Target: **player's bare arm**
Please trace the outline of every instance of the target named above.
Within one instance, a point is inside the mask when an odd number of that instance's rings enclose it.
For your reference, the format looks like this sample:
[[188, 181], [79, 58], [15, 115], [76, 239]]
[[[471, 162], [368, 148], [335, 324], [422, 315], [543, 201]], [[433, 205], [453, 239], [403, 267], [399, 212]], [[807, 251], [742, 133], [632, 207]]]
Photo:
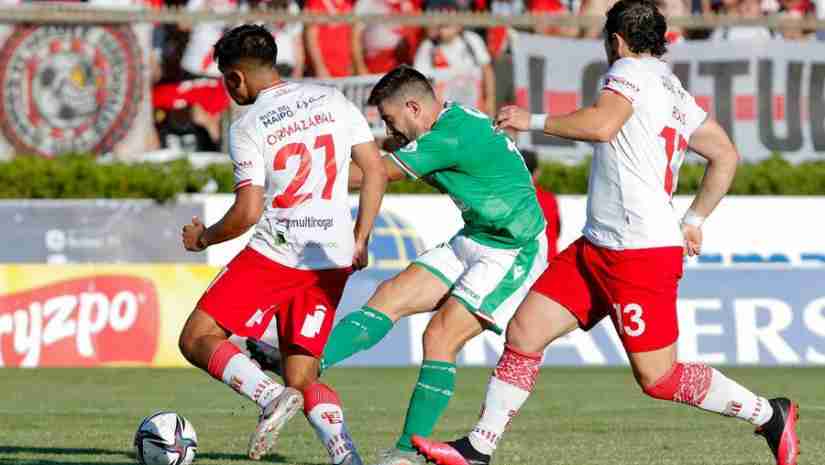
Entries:
[[182, 238], [183, 244], [186, 250], [197, 252], [206, 249], [208, 246], [230, 240], [240, 236], [259, 221], [264, 209], [264, 190], [262, 186], [247, 185], [237, 190], [235, 194], [235, 201], [223, 217], [218, 222], [207, 228], [197, 217], [193, 217], [192, 223], [183, 227]]
[[594, 105], [559, 117], [552, 117], [542, 114], [531, 115], [527, 110], [514, 106], [509, 106], [501, 109], [496, 119], [499, 127], [503, 129], [515, 129], [519, 131], [540, 130], [549, 135], [575, 140], [589, 142], [608, 142], [614, 138], [625, 123], [633, 115], [633, 108], [631, 104], [626, 98], [611, 91], [603, 91]]
[[375, 142], [369, 142], [356, 145], [352, 148], [353, 167], [357, 166], [361, 174], [360, 196], [358, 214], [354, 229], [355, 237], [355, 248], [352, 266], [359, 270], [367, 265], [368, 242], [369, 236], [373, 228], [375, 217], [379, 214], [380, 206], [388, 181], [385, 167]]
[[525, 109], [512, 106], [502, 108], [496, 120], [501, 129], [514, 129], [518, 131], [541, 130], [548, 135], [586, 142], [610, 142], [633, 114], [633, 107], [627, 99], [615, 93], [608, 91], [603, 91], [593, 106], [580, 109], [562, 116], [532, 115]]
[[700, 189], [693, 201], [682, 222], [682, 229], [685, 236], [687, 253], [691, 256], [701, 253], [702, 235], [701, 227], [705, 218], [710, 215], [730, 188], [734, 178], [739, 158], [737, 150], [725, 131], [715, 120], [708, 118], [691, 136], [689, 142], [689, 148], [707, 160], [707, 165]]
[[[382, 157], [381, 161], [386, 175], [386, 179], [390, 182], [399, 181], [405, 179], [406, 175], [392, 160], [386, 157]], [[364, 181], [364, 171], [356, 164], [354, 164], [350, 167], [348, 185], [350, 189], [361, 189]]]

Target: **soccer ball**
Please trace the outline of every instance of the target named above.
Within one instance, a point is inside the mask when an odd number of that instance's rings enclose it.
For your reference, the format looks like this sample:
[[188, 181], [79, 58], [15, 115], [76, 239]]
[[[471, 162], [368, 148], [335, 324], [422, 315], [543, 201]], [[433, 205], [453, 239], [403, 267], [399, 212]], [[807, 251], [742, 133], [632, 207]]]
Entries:
[[192, 425], [183, 417], [171, 412], [157, 412], [143, 419], [139, 426], [134, 439], [138, 463], [146, 465], [188, 465], [193, 462], [197, 448], [197, 435]]

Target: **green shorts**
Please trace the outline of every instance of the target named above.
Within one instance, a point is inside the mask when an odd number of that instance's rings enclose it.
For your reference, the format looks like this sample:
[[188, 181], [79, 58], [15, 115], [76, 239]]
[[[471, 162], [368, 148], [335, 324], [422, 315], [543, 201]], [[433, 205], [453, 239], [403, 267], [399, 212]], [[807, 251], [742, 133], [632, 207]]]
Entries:
[[527, 295], [533, 284], [547, 267], [547, 255], [548, 251], [546, 236], [543, 231], [538, 237], [523, 247], [513, 249], [495, 248], [483, 245], [461, 234], [456, 235], [449, 241], [425, 252], [416, 259], [413, 263], [428, 270], [451, 288], [451, 295], [461, 302], [471, 312], [488, 324], [488, 329], [500, 334], [507, 321], [497, 322], [493, 313], [503, 314], [509, 318]]

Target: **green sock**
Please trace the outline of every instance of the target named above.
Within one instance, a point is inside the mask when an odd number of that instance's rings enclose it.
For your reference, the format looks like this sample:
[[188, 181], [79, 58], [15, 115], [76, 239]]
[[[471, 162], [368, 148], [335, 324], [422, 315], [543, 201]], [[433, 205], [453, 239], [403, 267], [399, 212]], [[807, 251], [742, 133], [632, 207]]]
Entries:
[[360, 309], [349, 314], [345, 317], [334, 327], [322, 356], [320, 368], [322, 372], [328, 368], [348, 358], [358, 352], [371, 348], [387, 335], [393, 326], [392, 320], [383, 313], [370, 307], [365, 306]]
[[420, 370], [418, 381], [415, 387], [407, 412], [403, 433], [395, 446], [399, 449], [405, 451], [413, 451], [411, 437], [413, 434], [429, 438], [436, 423], [448, 404], [454, 389], [456, 368], [454, 363], [431, 360], [425, 360]]

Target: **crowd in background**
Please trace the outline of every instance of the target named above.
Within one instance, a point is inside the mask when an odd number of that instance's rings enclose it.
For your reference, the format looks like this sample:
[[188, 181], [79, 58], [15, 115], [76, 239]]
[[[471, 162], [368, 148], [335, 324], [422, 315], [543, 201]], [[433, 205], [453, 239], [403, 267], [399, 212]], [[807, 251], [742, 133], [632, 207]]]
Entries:
[[[420, 27], [385, 24], [340, 24], [304, 25], [296, 22], [269, 25], [279, 47], [278, 67], [286, 79], [311, 77], [325, 79], [384, 73], [401, 63], [411, 64], [425, 73], [443, 72], [468, 76], [467, 85], [453, 86], [466, 94], [456, 98], [491, 114], [512, 96], [512, 67], [510, 55], [515, 29], [506, 26], [478, 29], [456, 26]], [[221, 85], [218, 71], [211, 57], [211, 47], [229, 23], [200, 23], [192, 26], [168, 25], [156, 27], [154, 34], [153, 99], [160, 146], [180, 145], [186, 149], [218, 150], [221, 142], [221, 116], [231, 105], [224, 92], [215, 92]], [[615, 0], [300, 0], [236, 0], [166, 0], [166, 4], [193, 10], [206, 9], [217, 12], [228, 12], [258, 8], [283, 8], [295, 13], [306, 11], [333, 14], [413, 14], [423, 11], [488, 11], [503, 16], [529, 13], [556, 15], [603, 15]], [[667, 17], [714, 13], [752, 18], [775, 13], [796, 17], [816, 16], [816, 8], [811, 0], [660, 0], [662, 10]], [[761, 38], [780, 37], [790, 40], [816, 40], [815, 32], [802, 30], [773, 30], [759, 26], [736, 26], [707, 30], [685, 30], [674, 26], [668, 32], [668, 40], [673, 43], [689, 40], [751, 40]], [[602, 34], [598, 28], [555, 27], [540, 27], [534, 33], [569, 38], [598, 38]]]

